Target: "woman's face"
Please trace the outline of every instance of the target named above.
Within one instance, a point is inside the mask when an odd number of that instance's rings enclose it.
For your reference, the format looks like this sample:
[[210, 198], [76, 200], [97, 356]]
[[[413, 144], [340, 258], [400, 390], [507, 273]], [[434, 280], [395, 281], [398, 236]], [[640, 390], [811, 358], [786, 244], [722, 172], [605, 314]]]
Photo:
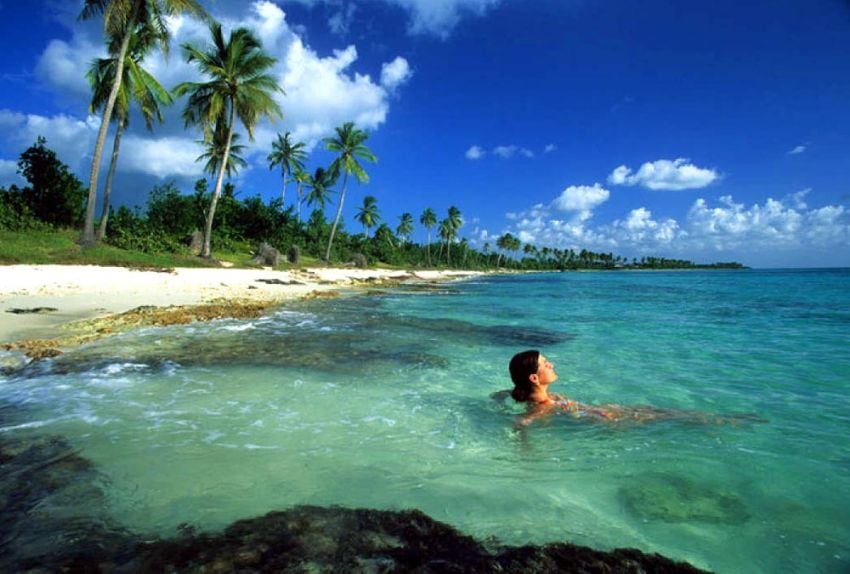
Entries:
[[538, 359], [538, 371], [537, 369], [538, 384], [544, 385], [548, 385], [554, 382], [559, 378], [555, 371], [554, 366], [546, 357], [541, 354]]

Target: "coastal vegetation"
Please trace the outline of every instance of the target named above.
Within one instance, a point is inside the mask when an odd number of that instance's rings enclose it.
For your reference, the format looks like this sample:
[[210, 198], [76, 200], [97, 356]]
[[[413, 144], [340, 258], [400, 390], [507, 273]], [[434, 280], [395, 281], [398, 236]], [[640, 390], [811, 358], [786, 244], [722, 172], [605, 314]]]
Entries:
[[[322, 140], [323, 147], [336, 156], [329, 165], [308, 169], [308, 143], [296, 140], [290, 131], [278, 135], [267, 158], [270, 169], [279, 168], [283, 179], [279, 196], [267, 202], [259, 195], [241, 198], [230, 178], [247, 165], [236, 124], [240, 124], [251, 143], [260, 118], [278, 119], [284, 116], [276, 96], [285, 94], [269, 71], [276, 60], [265, 52], [259, 39], [246, 27], [225, 33], [196, 0], [87, 0], [80, 18], [102, 16], [109, 57], [95, 60], [86, 75], [92, 90], [91, 111], [102, 111], [102, 121], [94, 151], [88, 191], [41, 137], [21, 154], [17, 169], [29, 185], [0, 188], [0, 262], [26, 262], [54, 258], [56, 262], [97, 260], [108, 248], [134, 254], [123, 258], [112, 251], [111, 261], [133, 261], [153, 257], [188, 261], [201, 256], [194, 264], [213, 264], [226, 257], [238, 265], [248, 264], [254, 254], [273, 247], [288, 264], [322, 263], [409, 267], [447, 267], [471, 269], [566, 270], [593, 269], [672, 269], [700, 267], [742, 267], [736, 263], [720, 263], [704, 266], [686, 260], [644, 256], [639, 259], [575, 248], [539, 247], [506, 233], [492, 241], [475, 246], [459, 234], [465, 220], [457, 206], [448, 206], [442, 220], [431, 206], [424, 209], [417, 219], [428, 237], [424, 245], [411, 241], [416, 219], [413, 213], [400, 213], [395, 230], [387, 222], [396, 219], [381, 214], [378, 197], [366, 194], [356, 216], [364, 232], [347, 231], [342, 215], [350, 178], [362, 185], [370, 181], [365, 165], [379, 162], [366, 143], [370, 134], [348, 121], [336, 128], [333, 135]], [[149, 129], [163, 120], [162, 107], [184, 100], [182, 116], [186, 128], [199, 128], [204, 152], [197, 159], [213, 180], [198, 179], [190, 192], [170, 179], [150, 189], [145, 206], [114, 206], [110, 196], [123, 134], [135, 103]], [[201, 73], [202, 81], [181, 83], [168, 92], [143, 66], [145, 57], [156, 47], [167, 53], [170, 39], [165, 17], [183, 13], [209, 21], [209, 45], [183, 44], [183, 57]], [[95, 232], [99, 165], [110, 125], [115, 124], [112, 155], [101, 201], [101, 215]], [[21, 246], [38, 234], [40, 243], [56, 243], [57, 248], [36, 253]], [[68, 229], [82, 229], [78, 243], [84, 252], [77, 254], [65, 244]], [[296, 200], [287, 204], [285, 191], [289, 182], [296, 182]], [[301, 214], [304, 206], [311, 211], [304, 221]], [[335, 209], [330, 222], [325, 211]]]
[[[398, 225], [393, 229], [381, 213], [377, 198], [365, 195], [356, 218], [363, 228], [363, 233], [348, 232], [341, 217], [332, 243], [333, 228], [324, 211], [335, 202], [339, 176], [334, 167], [318, 167], [311, 176], [296, 166], [294, 178], [307, 193], [298, 192], [302, 200], [284, 207], [280, 196], [266, 202], [259, 195], [240, 198], [234, 184], [225, 181], [217, 206], [210, 246], [215, 259], [199, 258], [200, 246], [191, 244], [208, 220], [207, 211], [213, 199], [207, 178], [198, 179], [191, 191], [181, 190], [173, 180], [152, 187], [144, 206], [110, 208], [104, 241], [92, 249], [82, 249], [74, 240], [85, 213], [85, 187], [48, 146], [42, 137], [20, 155], [17, 169], [29, 184], [0, 189], [0, 263], [92, 263], [96, 264], [163, 267], [217, 265], [216, 259], [242, 266], [249, 265], [253, 254], [263, 242], [288, 255], [297, 250], [298, 257], [290, 257], [289, 264], [312, 264], [323, 260], [344, 264], [357, 260], [374, 266], [434, 268], [449, 267], [462, 269], [571, 270], [725, 268], [741, 268], [739, 263], [696, 264], [691, 261], [648, 256], [630, 259], [610, 253], [533, 246], [508, 233], [476, 250], [466, 238], [457, 238], [463, 221], [461, 210], [451, 205], [441, 221], [433, 208], [425, 208], [418, 218], [409, 212], [398, 215]], [[234, 173], [241, 164], [241, 144], [232, 144], [227, 164], [223, 164], [222, 143], [214, 138], [205, 154], [198, 159], [206, 161], [208, 173]], [[417, 219], [428, 238], [423, 245], [410, 240]], [[311, 209], [306, 221], [299, 217], [302, 205]], [[436, 227], [438, 241], [431, 242]]]

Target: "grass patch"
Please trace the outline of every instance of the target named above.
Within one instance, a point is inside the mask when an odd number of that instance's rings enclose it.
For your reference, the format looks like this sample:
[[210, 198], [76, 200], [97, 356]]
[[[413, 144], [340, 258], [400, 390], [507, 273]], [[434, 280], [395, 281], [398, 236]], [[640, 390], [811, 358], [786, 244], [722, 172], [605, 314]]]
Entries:
[[[102, 243], [93, 248], [84, 250], [76, 242], [80, 231], [64, 229], [17, 232], [0, 230], [0, 264], [69, 264], [153, 268], [188, 267], [202, 267], [217, 266], [198, 257], [188, 254], [152, 254], [121, 249]], [[242, 257], [237, 254], [223, 253], [220, 259], [233, 262], [235, 266], [241, 266]]]

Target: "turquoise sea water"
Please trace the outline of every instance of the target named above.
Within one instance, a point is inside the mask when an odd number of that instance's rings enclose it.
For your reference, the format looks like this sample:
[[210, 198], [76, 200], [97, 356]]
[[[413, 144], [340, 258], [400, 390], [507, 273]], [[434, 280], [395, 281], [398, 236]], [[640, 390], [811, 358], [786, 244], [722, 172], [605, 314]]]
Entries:
[[[291, 305], [263, 319], [143, 330], [105, 340], [0, 380], [0, 405], [5, 407], [0, 432], [6, 438], [59, 433], [95, 464], [103, 498], [78, 501], [82, 512], [99, 513], [138, 533], [171, 535], [185, 521], [212, 531], [232, 521], [301, 503], [389, 509], [417, 508], [476, 537], [511, 544], [569, 541], [601, 548], [634, 546], [721, 572], [837, 572], [850, 566], [850, 270], [799, 271], [615, 272], [491, 276], [427, 289], [408, 288]], [[671, 421], [642, 424], [604, 424], [560, 415], [517, 434], [512, 421], [521, 408], [489, 399], [489, 393], [511, 387], [506, 365], [513, 352], [539, 347], [556, 366], [561, 378], [551, 389], [587, 403], [619, 403], [728, 414], [754, 413], [768, 421], [718, 425]]]

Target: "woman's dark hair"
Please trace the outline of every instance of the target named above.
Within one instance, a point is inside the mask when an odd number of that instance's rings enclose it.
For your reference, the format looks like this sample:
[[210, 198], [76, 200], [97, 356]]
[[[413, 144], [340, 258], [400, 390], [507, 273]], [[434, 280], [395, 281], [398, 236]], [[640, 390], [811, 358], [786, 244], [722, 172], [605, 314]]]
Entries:
[[515, 386], [511, 393], [512, 398], [518, 402], [523, 402], [527, 401], [532, 391], [532, 385], [529, 376], [538, 372], [538, 362], [540, 354], [539, 350], [526, 350], [513, 356], [509, 364], [509, 369], [512, 380]]

